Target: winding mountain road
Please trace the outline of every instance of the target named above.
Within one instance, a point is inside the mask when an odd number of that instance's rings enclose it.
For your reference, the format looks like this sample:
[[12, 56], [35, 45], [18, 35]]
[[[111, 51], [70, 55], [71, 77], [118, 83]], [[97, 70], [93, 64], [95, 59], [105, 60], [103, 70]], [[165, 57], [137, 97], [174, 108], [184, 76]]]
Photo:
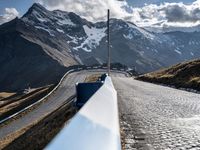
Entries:
[[68, 75], [64, 80], [61, 85], [56, 91], [56, 92], [49, 96], [48, 100], [41, 104], [36, 108], [32, 111], [26, 114], [22, 117], [13, 121], [7, 125], [0, 128], [0, 137], [3, 138], [8, 135], [17, 131], [29, 125], [42, 118], [51, 112], [52, 112], [62, 105], [69, 97], [75, 94], [75, 83], [78, 82], [84, 81], [84, 80], [89, 73], [87, 73], [83, 71], [84, 72], [73, 73]]
[[[88, 71], [82, 71], [69, 74], [63, 81], [56, 91], [52, 94], [49, 96], [48, 100], [45, 101], [39, 105], [34, 109], [21, 117], [13, 121], [7, 125], [0, 128], [0, 140], [13, 133], [17, 131], [34, 123], [43, 118], [50, 113], [54, 111], [58, 108], [72, 96], [75, 94], [75, 84], [78, 82], [83, 82], [87, 76], [89, 76], [93, 74], [102, 73], [105, 71], [101, 70], [92, 70]], [[115, 73], [112, 74], [112, 76], [124, 76], [124, 74], [115, 72]]]
[[86, 77], [90, 75], [95, 73], [96, 72], [80, 71], [82, 72], [77, 72], [69, 74], [64, 80], [55, 93], [52, 94], [48, 99], [48, 100], [41, 104], [36, 108], [32, 111], [17, 119], [7, 125], [0, 128], [0, 137], [3, 138], [10, 134], [15, 132], [29, 125], [42, 118], [48, 114], [54, 111], [59, 107], [70, 97], [75, 94], [75, 85], [77, 82], [81, 82], [85, 80]]
[[116, 89], [118, 93], [118, 97], [121, 121], [120, 121], [124, 134], [125, 150], [132, 150], [139, 149], [144, 150], [148, 149], [167, 150], [195, 149], [196, 150], [200, 149], [200, 95], [193, 93], [179, 90], [172, 88], [157, 85], [143, 82], [132, 79], [134, 78], [117, 77], [113, 77], [113, 81]]

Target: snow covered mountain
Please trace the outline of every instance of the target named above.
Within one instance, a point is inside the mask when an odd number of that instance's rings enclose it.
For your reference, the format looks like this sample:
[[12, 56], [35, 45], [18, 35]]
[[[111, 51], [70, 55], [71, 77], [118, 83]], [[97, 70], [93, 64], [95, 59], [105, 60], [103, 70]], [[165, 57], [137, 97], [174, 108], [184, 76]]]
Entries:
[[[0, 71], [5, 73], [0, 76], [0, 85], [8, 85], [8, 83], [16, 83], [16, 78], [22, 82], [21, 72], [25, 72], [23, 76], [30, 84], [36, 82], [44, 84], [52, 80], [53, 77], [57, 78], [64, 72], [64, 68], [71, 65], [78, 64], [92, 65], [105, 63], [107, 59], [106, 32], [106, 22], [102, 22], [92, 23], [71, 12], [64, 12], [59, 10], [49, 11], [39, 4], [34, 4], [22, 18], [18, 18], [0, 26], [0, 64], [1, 62]], [[135, 68], [139, 72], [148, 72], [186, 60], [197, 58], [200, 56], [199, 46], [200, 44], [200, 32], [182, 32], [154, 33], [138, 27], [132, 23], [117, 19], [111, 19], [111, 52], [112, 56], [111, 61], [120, 63], [126, 65], [131, 68]], [[40, 80], [48, 74], [52, 75], [45, 78], [45, 82]], [[14, 89], [19, 86], [14, 84], [10, 89]], [[9, 76], [12, 80], [5, 78]], [[27, 69], [29, 74], [27, 75]], [[31, 73], [32, 77], [29, 76]]]

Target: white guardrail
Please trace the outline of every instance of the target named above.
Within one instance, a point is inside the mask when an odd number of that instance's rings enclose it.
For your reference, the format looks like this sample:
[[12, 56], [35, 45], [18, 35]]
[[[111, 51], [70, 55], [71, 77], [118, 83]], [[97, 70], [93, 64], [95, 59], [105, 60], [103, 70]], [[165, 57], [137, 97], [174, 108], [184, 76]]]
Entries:
[[110, 77], [106, 77], [105, 82], [102, 86], [88, 101], [72, 119], [69, 124], [68, 123], [44, 150], [121, 150], [121, 143], [120, 136], [119, 121], [118, 108], [117, 97], [117, 93], [113, 85], [112, 81]]

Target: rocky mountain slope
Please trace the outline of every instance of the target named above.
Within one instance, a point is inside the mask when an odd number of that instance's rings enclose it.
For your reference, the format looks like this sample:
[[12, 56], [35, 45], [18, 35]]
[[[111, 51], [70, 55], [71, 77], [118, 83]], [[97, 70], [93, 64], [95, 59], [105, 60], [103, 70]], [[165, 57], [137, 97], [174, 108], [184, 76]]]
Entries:
[[56, 83], [62, 76], [66, 70], [66, 66], [78, 64], [73, 58], [69, 48], [61, 42], [59, 42], [63, 39], [56, 38], [56, 40], [47, 34], [38, 32], [36, 28], [26, 23], [21, 19], [17, 18], [7, 23], [0, 26], [0, 73], [0, 91], [11, 90], [20, 90], [28, 87], [29, 86], [33, 88], [48, 84]]
[[[34, 4], [23, 17], [11, 21], [0, 26], [0, 72], [3, 72], [0, 75], [0, 89], [16, 89], [19, 87], [24, 88], [28, 84], [36, 86], [42, 85], [50, 82], [54, 82], [64, 73], [66, 66], [77, 64], [82, 64], [89, 65], [105, 63], [107, 58], [106, 35], [106, 22], [102, 22], [92, 23], [71, 12], [64, 12], [59, 10], [49, 11], [39, 4]], [[118, 62], [136, 70], [141, 73], [152, 71], [164, 67], [186, 60], [197, 58], [200, 56], [199, 46], [200, 44], [200, 32], [182, 32], [154, 33], [138, 27], [132, 23], [117, 19], [111, 19], [111, 52], [112, 56], [111, 60], [113, 63]]]

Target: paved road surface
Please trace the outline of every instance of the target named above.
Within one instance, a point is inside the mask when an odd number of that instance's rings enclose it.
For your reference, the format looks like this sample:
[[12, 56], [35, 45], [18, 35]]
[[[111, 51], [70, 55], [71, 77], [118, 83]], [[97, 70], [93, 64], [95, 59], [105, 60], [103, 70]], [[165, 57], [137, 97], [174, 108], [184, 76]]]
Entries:
[[76, 92], [74, 87], [76, 82], [83, 81], [87, 75], [87, 74], [83, 72], [78, 72], [80, 73], [75, 73], [68, 75], [65, 79], [63, 83], [52, 96], [50, 96], [48, 100], [44, 103], [43, 103], [38, 107], [29, 113], [28, 113], [24, 116], [12, 122], [8, 125], [4, 127], [0, 128], [0, 137], [2, 138], [9, 134], [14, 132], [26, 126], [31, 124], [39, 119], [43, 117], [47, 114], [54, 111], [57, 108], [65, 101]]
[[168, 150], [191, 149], [196, 150], [200, 149], [200, 94], [197, 94], [166, 87], [143, 82], [134, 80], [133, 78], [113, 77], [114, 85], [118, 92], [120, 113], [121, 117], [121, 126], [124, 131], [125, 135], [125, 142], [126, 150], [132, 150], [139, 149], [143, 150], [149, 149]]

